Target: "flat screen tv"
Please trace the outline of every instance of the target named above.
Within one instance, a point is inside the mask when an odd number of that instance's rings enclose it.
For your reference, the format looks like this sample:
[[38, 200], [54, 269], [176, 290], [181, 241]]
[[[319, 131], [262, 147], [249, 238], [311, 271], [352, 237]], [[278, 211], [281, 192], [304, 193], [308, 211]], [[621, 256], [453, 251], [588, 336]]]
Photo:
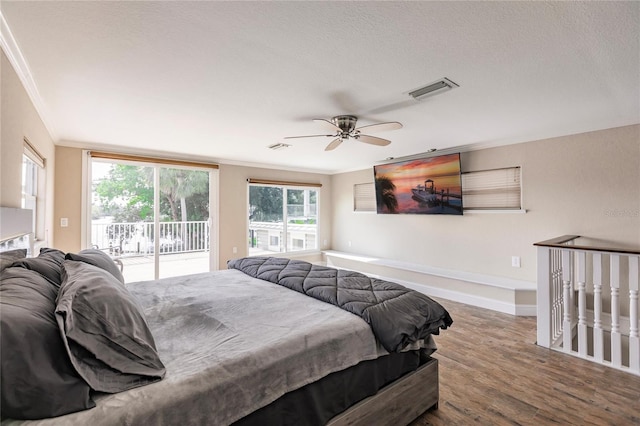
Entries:
[[462, 215], [463, 211], [460, 160], [460, 154], [456, 153], [374, 166], [374, 170], [377, 210], [377, 214], [439, 214]]

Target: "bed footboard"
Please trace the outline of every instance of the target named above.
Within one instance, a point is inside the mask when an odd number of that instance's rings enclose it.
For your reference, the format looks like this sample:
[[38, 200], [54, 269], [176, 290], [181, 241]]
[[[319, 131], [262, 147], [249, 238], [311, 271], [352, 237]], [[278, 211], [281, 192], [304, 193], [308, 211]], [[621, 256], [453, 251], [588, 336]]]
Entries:
[[328, 426], [335, 426], [385, 424], [406, 425], [426, 411], [431, 408], [437, 408], [439, 395], [438, 368], [438, 360], [433, 358], [417, 370], [404, 376], [383, 388], [376, 394], [363, 400], [329, 421]]

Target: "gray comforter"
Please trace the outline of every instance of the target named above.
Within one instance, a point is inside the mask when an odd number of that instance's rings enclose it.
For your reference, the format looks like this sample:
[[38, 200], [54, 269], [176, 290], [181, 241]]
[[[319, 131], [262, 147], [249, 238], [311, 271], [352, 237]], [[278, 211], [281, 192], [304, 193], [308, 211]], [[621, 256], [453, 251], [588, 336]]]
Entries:
[[228, 267], [237, 269], [251, 276], [290, 288], [314, 298], [334, 305], [359, 316], [370, 325], [376, 337], [388, 352], [400, 351], [435, 334], [439, 334], [439, 329], [446, 329], [453, 322], [448, 312], [439, 304], [421, 293], [391, 282], [369, 277], [361, 273], [316, 265], [303, 261], [269, 257], [250, 257], [228, 261]]
[[299, 388], [331, 373], [388, 353], [377, 342], [369, 327], [364, 321], [348, 312], [283, 287], [251, 277], [237, 270], [227, 270], [130, 284], [126, 285], [142, 304], [160, 356], [166, 368], [166, 376], [162, 381], [120, 393], [97, 395], [96, 408], [51, 419], [32, 421], [5, 420], [1, 424], [86, 426], [117, 425], [227, 425], [272, 402], [285, 393]]

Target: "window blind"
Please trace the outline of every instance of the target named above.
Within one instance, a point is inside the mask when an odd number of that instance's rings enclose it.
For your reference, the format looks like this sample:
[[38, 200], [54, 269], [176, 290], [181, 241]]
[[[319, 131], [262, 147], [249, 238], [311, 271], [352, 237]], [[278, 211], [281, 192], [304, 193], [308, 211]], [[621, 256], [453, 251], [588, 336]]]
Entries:
[[362, 183], [360, 184], [355, 184], [353, 189], [354, 197], [354, 212], [374, 212], [377, 210], [376, 205], [375, 190], [374, 183]]
[[521, 167], [512, 167], [497, 169], [462, 173], [462, 183], [463, 205], [464, 210], [492, 210], [521, 209]]

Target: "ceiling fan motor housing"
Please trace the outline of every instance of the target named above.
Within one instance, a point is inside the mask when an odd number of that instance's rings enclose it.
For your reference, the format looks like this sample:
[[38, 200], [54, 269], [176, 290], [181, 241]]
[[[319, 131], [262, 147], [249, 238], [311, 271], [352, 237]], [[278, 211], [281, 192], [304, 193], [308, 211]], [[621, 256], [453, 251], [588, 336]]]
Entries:
[[348, 137], [355, 129], [356, 124], [357, 120], [357, 117], [352, 115], [339, 115], [341, 116], [336, 116], [331, 119], [333, 123], [340, 128], [341, 132], [341, 137], [344, 139]]

